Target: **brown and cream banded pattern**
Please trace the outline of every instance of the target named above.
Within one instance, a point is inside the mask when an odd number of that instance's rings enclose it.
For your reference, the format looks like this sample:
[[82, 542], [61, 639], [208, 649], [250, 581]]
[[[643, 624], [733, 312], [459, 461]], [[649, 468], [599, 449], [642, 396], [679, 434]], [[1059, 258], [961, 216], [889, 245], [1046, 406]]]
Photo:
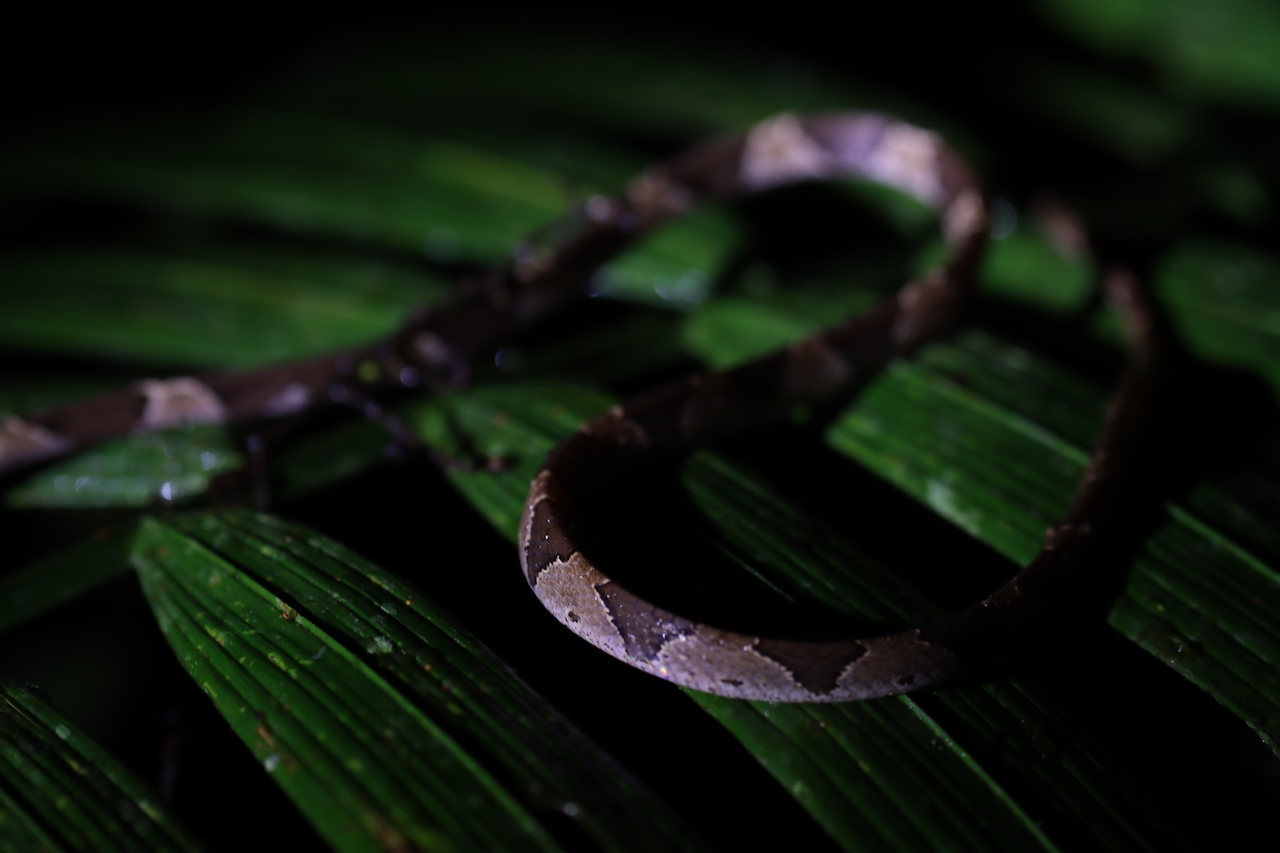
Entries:
[[680, 684], [723, 695], [774, 701], [845, 701], [892, 694], [936, 684], [1009, 639], [1018, 625], [1054, 596], [1060, 580], [1070, 574], [1112, 502], [1114, 481], [1136, 438], [1155, 361], [1150, 313], [1135, 279], [1123, 272], [1108, 276], [1105, 291], [1128, 321], [1133, 345], [1129, 368], [1115, 394], [1094, 455], [1065, 520], [1050, 531], [1040, 555], [1003, 588], [963, 613], [936, 625], [887, 636], [835, 642], [809, 642], [746, 636], [681, 618], [637, 597], [611, 580], [584, 555], [573, 539], [576, 506], [651, 454], [675, 451], [782, 414], [792, 407], [837, 393], [951, 326], [967, 299], [986, 244], [988, 221], [986, 198], [968, 166], [933, 133], [888, 116], [867, 113], [837, 113], [803, 117], [784, 114], [655, 166], [637, 177], [619, 199], [594, 198], [568, 224], [568, 236], [549, 248], [516, 250], [509, 265], [467, 282], [448, 305], [418, 312], [389, 340], [332, 355], [245, 372], [140, 381], [120, 391], [0, 424], [0, 473], [24, 467], [122, 434], [194, 423], [240, 422], [279, 417], [336, 401], [357, 402], [373, 417], [382, 414], [372, 395], [390, 386], [434, 390], [466, 383], [472, 362], [557, 311], [601, 264], [651, 229], [707, 200], [747, 195], [792, 182], [854, 177], [892, 186], [936, 209], [951, 254], [946, 264], [907, 284], [894, 299], [836, 328], [733, 370], [698, 375], [615, 408], [589, 423], [552, 452], [532, 486], [520, 527], [520, 554], [526, 578], [543, 604], [575, 633], [625, 662]]
[[611, 579], [580, 550], [573, 536], [576, 507], [652, 454], [678, 450], [779, 415], [796, 405], [820, 399], [867, 377], [888, 360], [908, 352], [952, 323], [970, 291], [987, 236], [987, 203], [970, 170], [936, 135], [892, 118], [867, 114], [834, 114], [802, 119], [786, 115], [758, 124], [742, 136], [699, 149], [641, 176], [631, 191], [658, 209], [682, 210], [707, 197], [743, 194], [794, 181], [856, 177], [884, 183], [917, 197], [938, 212], [951, 254], [946, 264], [907, 284], [892, 300], [829, 331], [732, 370], [701, 374], [639, 397], [591, 421], [552, 452], [532, 485], [521, 522], [520, 545], [525, 576], [542, 603], [573, 632], [624, 662], [684, 686], [725, 696], [771, 701], [851, 701], [901, 693], [941, 682], [1013, 638], [1016, 629], [1050, 600], [1080, 558], [1112, 496], [1115, 476], [1131, 450], [1152, 375], [1152, 329], [1143, 296], [1132, 276], [1118, 271], [1106, 279], [1107, 295], [1127, 319], [1135, 345], [1129, 369], [1113, 399], [1102, 435], [1066, 519], [1048, 532], [1043, 550], [1026, 568], [993, 595], [940, 624], [884, 636], [836, 641], [799, 641], [745, 635], [683, 618], [640, 598]]

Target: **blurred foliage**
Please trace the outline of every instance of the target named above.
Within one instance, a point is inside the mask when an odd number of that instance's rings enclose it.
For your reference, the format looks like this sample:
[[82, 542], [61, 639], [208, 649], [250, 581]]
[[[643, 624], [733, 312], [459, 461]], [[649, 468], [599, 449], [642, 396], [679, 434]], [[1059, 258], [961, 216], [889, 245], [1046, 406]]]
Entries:
[[1280, 37], [1280, 8], [1266, 0], [1226, 0], [1210, 3], [1203, 0], [1121, 0], [1117, 2], [1040, 0], [1040, 4], [1065, 30], [1107, 53], [1143, 57], [1158, 69], [1167, 88], [1201, 98], [1272, 111], [1280, 106], [1280, 57], [1273, 48]]

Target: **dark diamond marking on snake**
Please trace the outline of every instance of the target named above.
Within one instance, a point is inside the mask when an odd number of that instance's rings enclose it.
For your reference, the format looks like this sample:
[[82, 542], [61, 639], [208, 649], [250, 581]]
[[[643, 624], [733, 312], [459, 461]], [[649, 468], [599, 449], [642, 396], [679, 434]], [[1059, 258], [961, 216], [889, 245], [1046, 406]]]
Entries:
[[530, 521], [530, 532], [526, 548], [527, 560], [527, 579], [531, 586], [536, 586], [537, 578], [545, 568], [557, 560], [566, 561], [575, 553], [575, 549], [564, 533], [562, 528], [551, 521], [551, 513], [548, 509], [550, 502], [544, 499], [536, 504], [531, 512]]
[[824, 695], [836, 690], [838, 677], [848, 665], [864, 656], [868, 650], [864, 645], [855, 641], [844, 643], [823, 643], [819, 644], [775, 639], [760, 639], [754, 647], [756, 652], [784, 667], [799, 685], [816, 695]]
[[683, 404], [692, 396], [688, 382], [660, 388], [628, 402], [625, 411], [625, 418], [636, 426], [652, 446], [661, 448], [677, 446], [685, 439], [685, 429], [681, 417]]
[[596, 586], [596, 590], [623, 642], [626, 652], [633, 658], [651, 663], [656, 661], [661, 650], [670, 641], [693, 633], [696, 626], [692, 621], [678, 617], [655, 606], [625, 589], [615, 582], [609, 581]]

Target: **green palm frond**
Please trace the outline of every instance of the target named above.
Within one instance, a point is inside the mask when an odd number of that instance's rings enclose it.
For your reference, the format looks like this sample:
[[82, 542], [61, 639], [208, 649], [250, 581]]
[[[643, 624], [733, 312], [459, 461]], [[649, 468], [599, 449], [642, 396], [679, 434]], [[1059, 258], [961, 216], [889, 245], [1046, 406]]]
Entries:
[[[550, 447], [622, 397], [694, 369], [733, 365], [873, 304], [938, 255], [936, 227], [911, 200], [865, 186], [807, 187], [689, 217], [611, 262], [590, 284], [593, 299], [509, 347], [464, 390], [390, 404], [439, 457], [494, 465], [389, 461], [383, 428], [355, 417], [314, 416], [268, 429], [266, 457], [249, 455], [240, 428], [199, 427], [117, 439], [4, 481], [9, 569], [0, 581], [5, 747], [0, 756], [0, 849], [169, 850], [248, 833], [235, 803], [218, 797], [253, 774], [280, 826], [342, 850], [693, 850], [748, 845], [850, 850], [1195, 850], [1222, 827], [1195, 804], [1268, 804], [1280, 734], [1280, 460], [1275, 403], [1279, 258], [1265, 244], [1267, 161], [1229, 158], [1232, 142], [1201, 133], [1217, 116], [1214, 98], [1178, 100], [1140, 79], [1120, 91], [1045, 65], [1017, 83], [1016, 98], [1063, 95], [1028, 110], [1049, 134], [1077, 134], [1065, 149], [1121, 177], [1082, 189], [1080, 206], [1097, 214], [1100, 246], [1134, 250], [1173, 336], [1173, 402], [1153, 428], [1151, 469], [1115, 555], [1042, 637], [978, 679], [910, 696], [837, 706], [767, 705], [683, 692], [599, 656], [544, 615], [522, 580], [512, 543], [530, 479]], [[987, 594], [1032, 556], [1071, 498], [1122, 359], [1114, 322], [1092, 305], [1092, 269], [1032, 220], [1035, 173], [955, 111], [743, 50], [579, 37], [402, 32], [361, 39], [333, 65], [285, 74], [217, 107], [75, 117], [12, 135], [0, 160], [0, 213], [47, 217], [35, 240], [0, 252], [0, 411], [28, 412], [146, 376], [252, 367], [351, 346], [389, 334], [413, 307], [445, 301], [459, 276], [499, 261], [596, 193], [612, 193], [650, 160], [784, 109], [887, 108], [946, 131], [993, 174], [1005, 215], [969, 325], [887, 369], [838, 412], [797, 412], [793, 422], [695, 453], [624, 484], [598, 508], [593, 545], [662, 595], [706, 607], [708, 588], [743, 622], [894, 629], [939, 617]], [[187, 748], [157, 773], [90, 699], [64, 708], [54, 685], [101, 683], [70, 614], [99, 613], [107, 595], [139, 603], [121, 633], [174, 653], [120, 716], [199, 706], [184, 737], [218, 744], [219, 756]], [[148, 789], [176, 771], [178, 793], [168, 808]], [[1170, 162], [1190, 178], [1143, 196]], [[1199, 405], [1226, 419], [1215, 431], [1189, 428]], [[67, 637], [65, 653], [33, 652], [33, 637]], [[130, 661], [116, 660], [101, 677], [122, 679]], [[46, 680], [51, 705], [21, 680]]]

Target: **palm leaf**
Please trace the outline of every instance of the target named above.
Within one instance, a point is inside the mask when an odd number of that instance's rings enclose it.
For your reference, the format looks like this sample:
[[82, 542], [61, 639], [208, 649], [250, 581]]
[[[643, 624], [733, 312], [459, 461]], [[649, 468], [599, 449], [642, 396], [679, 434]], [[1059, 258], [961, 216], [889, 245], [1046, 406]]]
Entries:
[[[1059, 627], [1066, 641], [1016, 653], [985, 678], [914, 696], [841, 706], [770, 706], [676, 691], [582, 648], [540, 613], [521, 585], [511, 544], [529, 480], [547, 451], [583, 421], [629, 393], [698, 364], [731, 365], [871, 304], [938, 254], [930, 223], [908, 200], [863, 186], [782, 194], [739, 211], [707, 210], [621, 256], [592, 282], [593, 305], [509, 349], [467, 390], [393, 405], [451, 468], [388, 464], [380, 427], [353, 419], [319, 418], [276, 441], [266, 460], [274, 513], [137, 511], [136, 507], [225, 500], [212, 488], [246, 465], [238, 432], [207, 428], [124, 438], [17, 477], [7, 490], [16, 559], [40, 555], [0, 583], [0, 623], [12, 632], [130, 571], [185, 672], [318, 834], [337, 849], [664, 849], [767, 842], [820, 850], [1181, 849], [1217, 836], [1194, 806], [1259, 788], [1244, 774], [1222, 787], [1213, 747], [1184, 742], [1183, 719], [1275, 749], [1280, 700], [1274, 420], [1251, 424], [1247, 452], [1172, 479], [1152, 475], [1125, 553], [1116, 554], [1100, 613], [1075, 601]], [[26, 359], [0, 383], [7, 411], [30, 410], [132, 377], [251, 366], [352, 345], [390, 332], [413, 305], [443, 299], [457, 273], [502, 259], [518, 242], [555, 240], [545, 226], [594, 192], [611, 191], [654, 155], [783, 109], [888, 106], [978, 148], [957, 117], [832, 77], [778, 74], [774, 63], [731, 49], [698, 54], [582, 39], [397, 35], [370, 39], [335, 66], [285, 77], [222, 109], [74, 121], [10, 140], [0, 168], [0, 192], [13, 209], [113, 211], [126, 224], [105, 235], [75, 227], [0, 260], [6, 290], [0, 344]], [[974, 324], [883, 372], [843, 412], [806, 413], [752, 441], [730, 441], [627, 483], [599, 509], [594, 546], [661, 595], [736, 621], [885, 630], [933, 618], [982, 596], [1030, 556], [1071, 497], [1119, 361], [1113, 325], [1088, 321], [1090, 270], [1024, 221], [994, 246]], [[1160, 243], [1151, 283], [1194, 375], [1237, 376], [1240, 397], [1275, 406], [1274, 256], [1246, 230], [1227, 240], [1189, 224]], [[1043, 68], [1020, 86], [1065, 96], [1036, 106], [1050, 128], [1099, 128], [1076, 151], [1148, 166], [1198, 151], [1187, 141], [1205, 113], [1132, 82], [1125, 90]], [[6, 787], [0, 836], [16, 850], [54, 844], [40, 783], [29, 792]], [[1225, 178], [1182, 184], [1180, 206], [1250, 220], [1251, 160]], [[57, 741], [30, 725], [10, 733], [13, 773], [50, 779], [24, 760]], [[1167, 224], [1159, 199], [1112, 208], [1103, 187], [1088, 198], [1104, 228], [1133, 214]], [[853, 210], [858, 225], [824, 237], [823, 224]], [[744, 808], [790, 816], [786, 822], [743, 822]], [[113, 779], [112, 758], [97, 750], [83, 760]], [[1222, 176], [1212, 152], [1190, 172]], [[89, 507], [120, 507], [107, 528]], [[110, 819], [83, 807], [76, 826]]]

